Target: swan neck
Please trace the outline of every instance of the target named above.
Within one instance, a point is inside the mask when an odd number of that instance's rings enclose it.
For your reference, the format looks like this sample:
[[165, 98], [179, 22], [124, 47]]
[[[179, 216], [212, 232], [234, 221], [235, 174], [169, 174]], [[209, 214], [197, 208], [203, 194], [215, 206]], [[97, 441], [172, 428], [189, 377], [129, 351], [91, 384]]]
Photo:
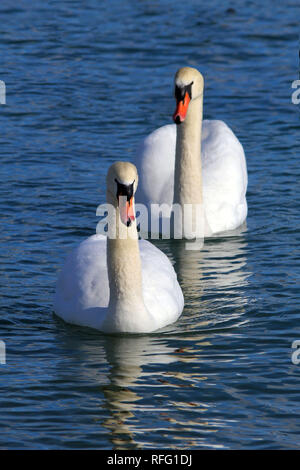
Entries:
[[142, 301], [142, 285], [141, 262], [138, 244], [138, 240], [128, 239], [112, 239], [108, 238], [107, 245], [107, 260], [110, 294], [110, 305], [120, 301], [123, 303], [130, 304]]
[[107, 246], [107, 263], [110, 292], [109, 309], [112, 314], [118, 310], [117, 306], [121, 304], [123, 311], [125, 307], [130, 312], [138, 306], [143, 305], [142, 281], [141, 259], [140, 257], [138, 236], [136, 224], [136, 220], [132, 221], [131, 225], [127, 228], [120, 220], [119, 208], [115, 207], [114, 213], [111, 218], [110, 231], [108, 235]]
[[177, 126], [176, 148], [175, 167], [175, 181], [174, 202], [181, 204], [202, 204], [202, 179], [201, 156], [201, 134], [202, 126], [203, 100], [202, 96], [190, 102], [186, 118], [184, 122]]

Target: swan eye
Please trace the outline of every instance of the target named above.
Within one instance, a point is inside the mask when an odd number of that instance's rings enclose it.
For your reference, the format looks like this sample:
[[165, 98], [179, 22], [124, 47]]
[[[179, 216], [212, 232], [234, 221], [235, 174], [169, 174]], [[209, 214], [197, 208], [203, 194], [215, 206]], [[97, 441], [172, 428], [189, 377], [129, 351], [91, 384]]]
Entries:
[[115, 177], [115, 181], [117, 184], [117, 195], [116, 193], [117, 199], [121, 196], [125, 196], [127, 197], [127, 201], [129, 202], [133, 195], [134, 191], [134, 185], [135, 179], [132, 184], [127, 185], [120, 183]]
[[194, 82], [192, 82], [188, 85], [184, 86], [181, 87], [177, 85], [175, 85], [175, 97], [177, 101], [178, 102], [183, 101], [187, 92], [191, 100], [192, 98], [192, 93], [191, 89]]

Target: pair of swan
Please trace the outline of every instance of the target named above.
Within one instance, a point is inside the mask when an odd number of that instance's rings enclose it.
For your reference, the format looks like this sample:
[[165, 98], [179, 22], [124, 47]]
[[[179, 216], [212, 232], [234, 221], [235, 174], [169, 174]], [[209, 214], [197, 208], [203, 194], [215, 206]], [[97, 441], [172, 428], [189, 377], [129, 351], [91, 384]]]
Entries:
[[[138, 240], [134, 208], [134, 199], [138, 184], [138, 172], [140, 177], [138, 199], [150, 208], [152, 204], [167, 204], [170, 210], [166, 217], [171, 217], [172, 204], [199, 206], [203, 207], [203, 220], [202, 233], [207, 237], [223, 231], [235, 229], [243, 223], [247, 214], [247, 205], [245, 196], [247, 184], [247, 172], [243, 148], [231, 130], [221, 121], [202, 121], [203, 77], [196, 69], [186, 67], [179, 70], [175, 77], [175, 94], [177, 105], [173, 118], [176, 124], [159, 128], [146, 138], [139, 149], [136, 165], [124, 162], [117, 162], [110, 167], [107, 176], [107, 201], [115, 210], [109, 222], [111, 233], [119, 234], [123, 229], [123, 237], [95, 235], [82, 242], [68, 257], [57, 282], [54, 306], [55, 313], [67, 322], [90, 327], [109, 333], [146, 333], [154, 331], [176, 321], [182, 312], [184, 304], [182, 291], [178, 283], [176, 274], [167, 256], [146, 240]], [[190, 233], [183, 233], [189, 239]]]

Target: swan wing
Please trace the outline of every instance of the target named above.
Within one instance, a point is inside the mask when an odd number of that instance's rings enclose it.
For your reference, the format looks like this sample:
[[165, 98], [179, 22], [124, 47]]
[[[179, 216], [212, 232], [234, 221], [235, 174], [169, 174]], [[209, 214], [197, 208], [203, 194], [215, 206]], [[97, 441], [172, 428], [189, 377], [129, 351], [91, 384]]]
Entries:
[[[240, 226], [247, 216], [247, 204], [246, 200], [247, 178], [246, 162], [243, 148], [239, 141], [232, 131], [223, 121], [213, 120], [204, 120], [202, 126], [202, 160], [203, 182], [203, 197], [206, 220], [205, 235], [209, 236], [222, 231], [232, 230]], [[160, 127], [145, 138], [137, 150], [134, 162], [138, 169], [139, 175], [139, 186], [137, 191], [136, 200], [150, 207], [151, 203], [172, 205], [174, 195], [174, 180], [176, 137], [176, 124]]]
[[109, 300], [109, 288], [106, 257], [106, 237], [99, 234], [90, 237], [81, 243], [68, 255], [57, 282], [54, 303], [54, 309], [57, 315], [64, 319], [67, 323], [79, 324], [96, 328], [100, 326], [105, 315]]
[[135, 155], [134, 162], [137, 168], [139, 176], [139, 183], [136, 195], [136, 201], [149, 207], [151, 203], [160, 204], [165, 203], [171, 205], [173, 201], [174, 185], [175, 154], [176, 140], [176, 124], [163, 126], [153, 132], [142, 141]]
[[184, 300], [182, 291], [177, 280], [177, 276], [173, 267], [169, 259], [162, 251], [146, 240], [140, 240], [140, 249], [142, 268], [143, 290], [144, 303], [149, 313], [153, 316], [153, 320], [157, 322], [157, 328], [160, 328], [168, 324], [176, 321], [182, 312], [184, 304]]
[[247, 173], [246, 162], [243, 147], [232, 131], [223, 121], [213, 120], [203, 120], [202, 138], [203, 197], [206, 219], [209, 226], [207, 230], [212, 234], [227, 230], [232, 230], [240, 226], [246, 218], [247, 214], [246, 190], [247, 188]]

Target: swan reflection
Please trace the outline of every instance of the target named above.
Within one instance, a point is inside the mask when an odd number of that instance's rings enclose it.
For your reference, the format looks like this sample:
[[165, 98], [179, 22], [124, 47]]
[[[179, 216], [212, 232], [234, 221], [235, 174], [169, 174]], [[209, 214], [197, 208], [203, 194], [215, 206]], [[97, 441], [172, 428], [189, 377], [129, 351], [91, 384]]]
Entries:
[[247, 265], [247, 242], [243, 236], [236, 236], [217, 239], [207, 239], [202, 250], [186, 250], [184, 241], [173, 241], [169, 243], [163, 240], [159, 244], [160, 248], [166, 253], [175, 265], [175, 269], [185, 298], [185, 309], [181, 319], [177, 324], [181, 330], [183, 325], [190, 329], [196, 330], [212, 326], [217, 323], [227, 323], [231, 320], [243, 321], [244, 306], [248, 302], [246, 291], [248, 279], [251, 274]]
[[[114, 446], [119, 449], [131, 447], [139, 447], [134, 438], [138, 426], [135, 422], [135, 412], [139, 411], [148, 412], [147, 405], [138, 403], [142, 400], [148, 381], [148, 374], [144, 370], [144, 366], [148, 366], [152, 364], [168, 365], [179, 360], [175, 353], [176, 348], [169, 346], [167, 341], [155, 336], [117, 336], [105, 338], [105, 348], [107, 360], [110, 366], [110, 370], [108, 375], [109, 383], [101, 388], [105, 397], [104, 408], [110, 410], [111, 416], [103, 421], [102, 425], [110, 430], [111, 441]], [[140, 386], [144, 388], [141, 396], [138, 392]], [[154, 374], [149, 374], [152, 378]]]

